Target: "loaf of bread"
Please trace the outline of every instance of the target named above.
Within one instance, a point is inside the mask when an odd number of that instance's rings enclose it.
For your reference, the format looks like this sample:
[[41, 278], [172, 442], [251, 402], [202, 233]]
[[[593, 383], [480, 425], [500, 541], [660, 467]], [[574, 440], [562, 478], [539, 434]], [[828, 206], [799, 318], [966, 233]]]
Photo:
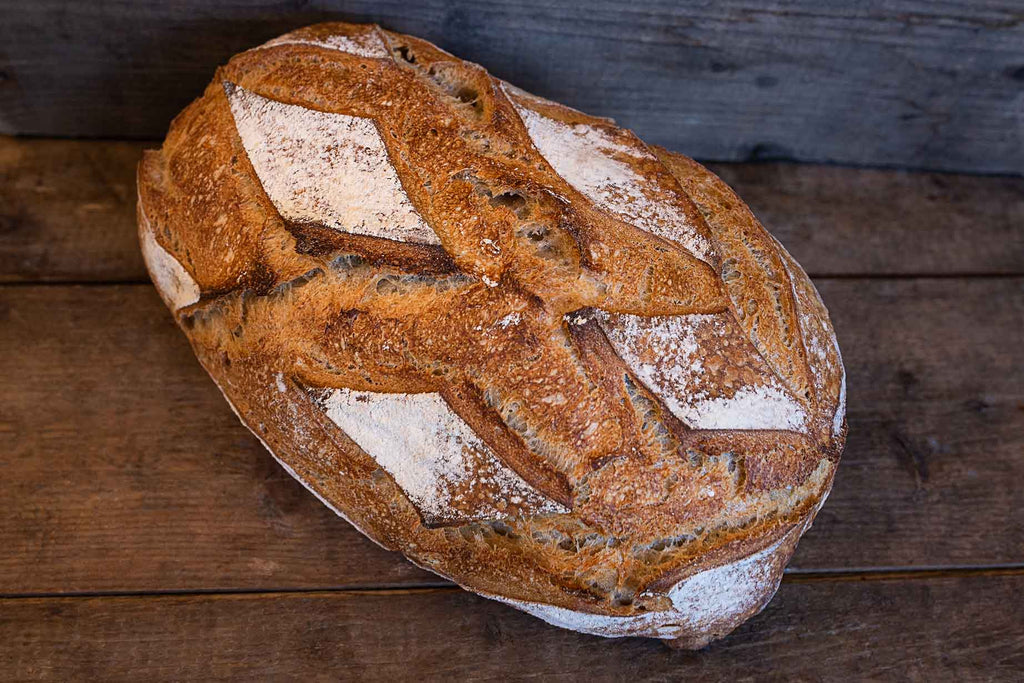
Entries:
[[424, 41], [371, 26], [334, 23], [301, 29], [232, 58], [200, 97], [174, 120], [161, 150], [145, 153], [138, 173], [140, 242], [153, 281], [204, 366], [238, 415], [291, 475], [368, 537], [474, 592], [529, 612], [555, 625], [604, 636], [650, 636], [681, 647], [701, 647], [759, 611], [777, 589], [784, 566], [830, 489], [845, 437], [845, 374], [827, 312], [805, 273], [721, 180], [689, 158], [647, 145], [628, 130], [520, 90]]

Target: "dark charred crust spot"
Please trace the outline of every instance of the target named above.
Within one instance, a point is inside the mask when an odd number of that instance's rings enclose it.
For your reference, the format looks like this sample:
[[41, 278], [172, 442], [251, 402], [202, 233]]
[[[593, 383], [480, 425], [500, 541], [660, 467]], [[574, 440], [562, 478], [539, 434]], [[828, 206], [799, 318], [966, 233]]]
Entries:
[[386, 39], [390, 45], [390, 53], [395, 63], [404, 68], [411, 70], [440, 91], [443, 95], [452, 99], [475, 118], [482, 118], [485, 112], [484, 98], [481, 94], [481, 85], [489, 82], [489, 77], [477, 67], [450, 58], [434, 59], [416, 53], [410, 45], [385, 33]]
[[392, 54], [408, 64], [415, 65], [417, 61], [415, 55], [410, 47], [406, 45], [398, 45], [393, 47], [392, 48]]
[[259, 295], [266, 295], [275, 287], [277, 280], [277, 274], [261, 259], [253, 262], [249, 269], [246, 272], [243, 279], [240, 284], [247, 290]]
[[376, 279], [374, 286], [376, 294], [386, 296], [390, 295], [407, 296], [425, 288], [430, 288], [437, 292], [442, 293], [456, 288], [470, 285], [475, 282], [472, 278], [461, 273], [455, 273], [444, 276], [436, 276], [424, 273], [392, 273], [381, 273]]
[[514, 213], [520, 218], [526, 218], [529, 214], [526, 197], [516, 192], [506, 192], [490, 197], [489, 204], [493, 207], [503, 207], [508, 209]]
[[462, 105], [471, 112], [474, 117], [481, 118], [484, 114], [484, 104], [479, 85], [473, 81], [479, 81], [479, 74], [474, 72], [464, 64], [452, 62], [435, 63], [425, 71], [427, 77], [446, 95]]
[[457, 267], [445, 250], [438, 245], [401, 242], [378, 237], [345, 233], [319, 224], [290, 222], [286, 226], [296, 242], [296, 249], [299, 253], [322, 258], [330, 257], [334, 259], [340, 257], [347, 259], [357, 257], [367, 264], [378, 266], [389, 266], [409, 271], [437, 275], [456, 273]]
[[308, 223], [287, 222], [286, 227], [296, 241], [296, 251], [301, 254], [320, 257], [342, 249], [342, 240], [339, 232], [318, 224]]

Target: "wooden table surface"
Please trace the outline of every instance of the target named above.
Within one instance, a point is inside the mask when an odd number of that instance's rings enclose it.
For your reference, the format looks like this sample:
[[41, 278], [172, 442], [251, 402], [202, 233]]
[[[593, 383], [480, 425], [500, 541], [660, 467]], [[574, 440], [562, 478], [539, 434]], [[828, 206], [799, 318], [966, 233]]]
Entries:
[[797, 551], [778, 594], [765, 610], [724, 640], [696, 653], [670, 651], [655, 640], [607, 640], [557, 629], [508, 607], [469, 594], [367, 541], [292, 480], [237, 420], [201, 369], [146, 277], [135, 238], [133, 172], [144, 143], [0, 139], [0, 518], [0, 678], [68, 680], [298, 679], [437, 680], [582, 679], [587, 680], [776, 679], [1022, 680], [1024, 664], [1024, 179], [780, 164], [714, 165], [811, 274], [831, 312], [848, 370], [850, 436], [831, 497]]

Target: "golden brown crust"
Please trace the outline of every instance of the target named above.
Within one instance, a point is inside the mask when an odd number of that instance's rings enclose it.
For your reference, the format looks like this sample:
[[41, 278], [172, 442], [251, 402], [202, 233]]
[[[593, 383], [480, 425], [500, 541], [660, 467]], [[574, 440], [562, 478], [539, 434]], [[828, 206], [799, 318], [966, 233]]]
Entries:
[[677, 179], [699, 208], [715, 235], [715, 240], [723, 259], [722, 276], [727, 285], [734, 314], [749, 336], [756, 330], [758, 350], [799, 396], [812, 400], [813, 389], [802, 340], [799, 334], [795, 300], [791, 293], [793, 284], [771, 237], [757, 221], [745, 203], [720, 179], [698, 163], [684, 156], [655, 148], [655, 152]]
[[[175, 119], [161, 152], [148, 152], [139, 167], [140, 229], [150, 270], [202, 363], [249, 428], [314, 492], [376, 541], [481, 594], [628, 619], [670, 608], [668, 590], [685, 579], [736, 562], [781, 540], [769, 564], [778, 573], [829, 488], [845, 435], [841, 365], [826, 312], [806, 275], [723, 182], [694, 161], [647, 145], [614, 124], [523, 93], [423, 41], [365, 26], [326, 24], [303, 29], [232, 58], [199, 99]], [[423, 501], [366, 443], [340, 427], [331, 400], [365, 401], [377, 396], [438, 396], [431, 405], [452, 411], [480, 458], [494, 457], [495, 475], [479, 486], [463, 473], [444, 483], [443, 501]], [[403, 220], [407, 234], [340, 227], [315, 212], [344, 214], [354, 205], [288, 177], [307, 156], [280, 161], [290, 147], [266, 155], [251, 143], [271, 109], [282, 114], [266, 145], [311, 134], [294, 117], [306, 116], [318, 126], [345, 125], [362, 135], [349, 160], [381, 181], [397, 177], [381, 230]], [[194, 283], [199, 301], [171, 297], [160, 269], [179, 266]], [[696, 643], [725, 625], [678, 627], [674, 636]], [[536, 493], [502, 497], [501, 486], [511, 476]], [[329, 156], [348, 143], [340, 137], [320, 152]], [[572, 154], [596, 155], [566, 166]]]

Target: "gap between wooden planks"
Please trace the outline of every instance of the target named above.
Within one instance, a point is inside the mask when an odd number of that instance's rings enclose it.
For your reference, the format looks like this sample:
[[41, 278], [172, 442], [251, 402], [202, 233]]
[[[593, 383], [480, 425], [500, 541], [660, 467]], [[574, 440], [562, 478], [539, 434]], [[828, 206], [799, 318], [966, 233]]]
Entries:
[[[155, 589], [136, 591], [115, 590], [105, 591], [78, 591], [71, 593], [49, 592], [0, 594], [0, 601], [37, 600], [77, 600], [98, 598], [183, 597], [242, 595], [266, 596], [296, 594], [411, 595], [440, 591], [463, 591], [461, 587], [440, 577], [434, 577], [434, 581], [404, 586], [367, 585], [349, 586], [274, 587], [270, 586], [224, 589]], [[828, 582], [898, 581], [990, 577], [1024, 577], [1024, 563], [1007, 565], [967, 567], [945, 567], [929, 569], [905, 568], [838, 570], [813, 571], [787, 568], [782, 580], [783, 585]]]
[[[959, 276], [1024, 273], [1024, 178], [888, 171], [777, 163], [709, 165], [752, 206], [755, 213], [813, 277], [828, 276], [916, 275]], [[135, 167], [144, 149], [158, 147], [158, 143], [0, 138], [0, 282], [148, 282], [135, 234]]]

